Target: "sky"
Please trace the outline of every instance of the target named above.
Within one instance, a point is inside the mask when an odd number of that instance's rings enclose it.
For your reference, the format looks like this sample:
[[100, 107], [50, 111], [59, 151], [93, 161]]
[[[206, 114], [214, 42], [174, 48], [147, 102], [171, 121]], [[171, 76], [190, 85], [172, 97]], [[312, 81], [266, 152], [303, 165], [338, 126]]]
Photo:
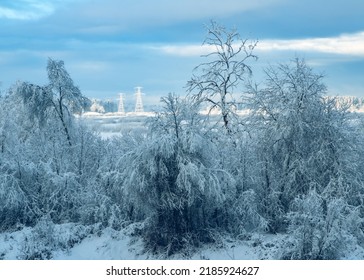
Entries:
[[280, 63], [288, 63], [296, 57], [303, 58], [318, 73], [322, 73], [330, 95], [348, 95], [364, 97], [364, 1], [360, 0], [223, 0], [20, 0], [0, 0], [0, 91], [4, 92], [18, 80], [42, 85], [47, 83], [46, 63], [48, 58], [64, 61], [66, 68], [76, 84], [87, 97], [105, 99], [117, 98], [117, 93], [123, 93], [128, 98], [132, 98], [135, 86], [143, 86], [144, 102], [157, 102], [161, 96], [166, 96], [170, 91], [183, 96], [186, 92], [186, 83], [192, 76], [194, 67], [205, 61], [202, 55], [209, 51], [201, 45], [206, 35], [206, 27], [212, 19], [229, 29], [236, 28], [242, 38], [259, 41], [253, 53], [258, 56], [258, 61], [251, 61], [254, 79], [260, 84], [263, 80], [263, 72], [266, 67]]

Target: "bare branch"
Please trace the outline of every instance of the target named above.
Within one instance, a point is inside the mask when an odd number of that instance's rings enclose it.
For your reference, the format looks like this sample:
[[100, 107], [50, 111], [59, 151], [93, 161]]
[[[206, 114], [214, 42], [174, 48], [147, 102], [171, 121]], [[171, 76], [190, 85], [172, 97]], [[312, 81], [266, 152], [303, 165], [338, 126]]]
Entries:
[[248, 42], [248, 39], [242, 40], [236, 29], [229, 30], [212, 20], [207, 28], [207, 35], [202, 45], [212, 46], [216, 49], [212, 52], [201, 56], [209, 61], [202, 63], [194, 68], [194, 72], [197, 72], [187, 84], [188, 92], [194, 99], [198, 99], [209, 102], [213, 107], [217, 106], [222, 109], [221, 113], [224, 121], [225, 128], [229, 131], [228, 125], [231, 111], [229, 107], [234, 105], [231, 99], [236, 88], [238, 88], [239, 84], [245, 82], [246, 75], [250, 76], [252, 73], [252, 68], [246, 63], [250, 60], [257, 59], [257, 56], [253, 55], [253, 51], [257, 45], [257, 41]]

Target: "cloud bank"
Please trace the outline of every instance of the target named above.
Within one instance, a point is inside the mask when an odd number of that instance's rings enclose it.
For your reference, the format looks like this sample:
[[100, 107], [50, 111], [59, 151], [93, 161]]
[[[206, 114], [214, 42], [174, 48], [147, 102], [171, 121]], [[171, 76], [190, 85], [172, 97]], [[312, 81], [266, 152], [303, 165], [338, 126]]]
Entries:
[[324, 38], [317, 38], [294, 40], [265, 40], [259, 43], [258, 49], [265, 51], [286, 50], [307, 51], [324, 53], [364, 57], [364, 32], [358, 32], [360, 33], [348, 34], [344, 34], [336, 37]]
[[[287, 51], [291, 50], [296, 51], [304, 51], [321, 53], [356, 56], [364, 58], [364, 31], [352, 34], [343, 34], [336, 37], [318, 38], [296, 39], [287, 40], [277, 39], [265, 40], [259, 41], [256, 50], [259, 51]], [[197, 56], [209, 53], [215, 50], [211, 46], [192, 44], [186, 44], [184, 45], [166, 45], [153, 47], [157, 50], [169, 55], [182, 56], [188, 57], [191, 56]]]

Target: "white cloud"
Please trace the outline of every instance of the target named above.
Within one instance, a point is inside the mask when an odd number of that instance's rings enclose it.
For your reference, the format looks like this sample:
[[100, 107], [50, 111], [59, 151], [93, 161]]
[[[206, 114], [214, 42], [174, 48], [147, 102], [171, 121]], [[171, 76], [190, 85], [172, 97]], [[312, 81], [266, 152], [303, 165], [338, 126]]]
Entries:
[[170, 55], [180, 56], [184, 57], [199, 56], [205, 54], [210, 53], [215, 50], [214, 49], [213, 47], [205, 45], [201, 45], [189, 44], [183, 45], [179, 44], [181, 45], [174, 45], [154, 46], [150, 47], [150, 48], [161, 52]]
[[[0, 2], [0, 19], [2, 18], [14, 20], [35, 20], [52, 15], [56, 10], [59, 7], [68, 3], [76, 2], [75, 1], [69, 0], [16, 0], [18, 1], [11, 0], [5, 1]], [[85, 1], [83, 0], [75, 0], [78, 1]]]
[[[336, 37], [318, 38], [313, 38], [293, 40], [282, 40], [276, 39], [259, 41], [256, 50], [259, 51], [267, 51], [271, 52], [276, 51], [304, 51], [322, 53], [355, 56], [364, 57], [364, 32], [358, 32], [360, 33], [348, 34], [344, 34]], [[192, 44], [187, 44], [183, 45], [173, 45], [155, 46], [153, 48], [169, 55], [182, 56], [197, 56], [209, 53], [215, 50], [211, 46]]]
[[358, 32], [360, 33], [348, 34], [344, 34], [337, 37], [317, 38], [304, 39], [296, 40], [265, 40], [261, 41], [258, 45], [258, 49], [265, 51], [285, 50], [289, 50], [306, 51], [324, 53], [346, 55], [357, 56], [364, 57], [364, 32]]
[[3, 4], [5, 3], [0, 4], [0, 18], [14, 19], [17, 20], [32, 20], [41, 18], [49, 15], [53, 13], [55, 8], [52, 2], [48, 1], [26, 0], [22, 0], [13, 5], [9, 5]]

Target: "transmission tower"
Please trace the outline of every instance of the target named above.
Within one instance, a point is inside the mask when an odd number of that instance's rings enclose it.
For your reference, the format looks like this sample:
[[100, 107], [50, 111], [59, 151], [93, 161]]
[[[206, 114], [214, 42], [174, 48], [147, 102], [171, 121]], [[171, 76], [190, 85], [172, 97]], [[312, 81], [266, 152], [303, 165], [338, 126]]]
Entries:
[[136, 94], [136, 99], [135, 112], [144, 112], [142, 100], [142, 93], [141, 91], [142, 87], [135, 87], [136, 91], [135, 96]]
[[126, 114], [125, 113], [123, 98], [123, 94], [121, 92], [119, 95], [118, 111], [118, 113]]

